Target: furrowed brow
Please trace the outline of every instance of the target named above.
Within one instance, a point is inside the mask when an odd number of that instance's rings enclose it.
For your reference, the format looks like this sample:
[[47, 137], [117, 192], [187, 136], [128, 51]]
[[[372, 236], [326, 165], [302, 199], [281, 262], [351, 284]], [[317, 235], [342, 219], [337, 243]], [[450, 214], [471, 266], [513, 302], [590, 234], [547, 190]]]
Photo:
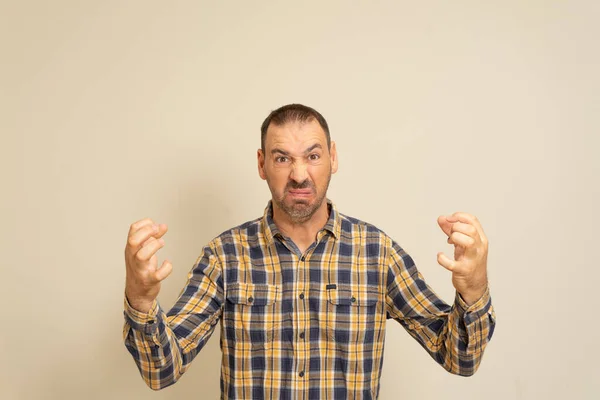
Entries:
[[322, 149], [322, 146], [318, 143], [315, 144], [311, 146], [307, 149], [306, 149], [304, 153], [306, 154], [311, 152], [315, 149], [317, 148]]
[[276, 154], [278, 153], [287, 156], [289, 156], [289, 153], [283, 150], [278, 148], [275, 148], [271, 150], [271, 154]]

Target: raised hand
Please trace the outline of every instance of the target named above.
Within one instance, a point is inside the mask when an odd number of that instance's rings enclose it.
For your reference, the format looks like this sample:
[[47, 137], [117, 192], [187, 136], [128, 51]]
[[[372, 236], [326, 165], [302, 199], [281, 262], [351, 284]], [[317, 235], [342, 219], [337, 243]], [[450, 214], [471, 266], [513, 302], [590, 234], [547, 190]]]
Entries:
[[454, 286], [468, 305], [473, 304], [485, 293], [487, 286], [487, 265], [488, 241], [479, 221], [475, 216], [461, 212], [457, 212], [449, 216], [438, 216], [438, 224], [448, 237], [447, 242], [454, 245], [454, 261], [441, 252], [437, 254], [437, 260], [440, 265], [452, 272], [452, 281]]
[[126, 273], [126, 284], [125, 293], [130, 304], [133, 308], [141, 312], [148, 312], [159, 293], [161, 281], [165, 279], [172, 271], [172, 264], [166, 259], [159, 269], [156, 252], [165, 245], [162, 237], [168, 230], [167, 224], [157, 224], [152, 220], [147, 218], [131, 224], [129, 231], [125, 251]]

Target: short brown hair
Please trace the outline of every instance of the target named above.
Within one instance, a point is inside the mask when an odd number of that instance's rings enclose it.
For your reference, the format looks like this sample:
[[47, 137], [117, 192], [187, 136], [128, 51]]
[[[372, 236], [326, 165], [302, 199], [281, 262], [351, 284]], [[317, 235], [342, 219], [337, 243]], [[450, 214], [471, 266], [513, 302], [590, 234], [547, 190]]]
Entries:
[[261, 147], [264, 153], [267, 130], [271, 123], [280, 126], [290, 122], [299, 122], [304, 123], [316, 120], [324, 131], [326, 136], [328, 149], [331, 145], [330, 134], [328, 125], [324, 117], [319, 112], [312, 108], [301, 104], [287, 104], [271, 112], [263, 122], [261, 128]]

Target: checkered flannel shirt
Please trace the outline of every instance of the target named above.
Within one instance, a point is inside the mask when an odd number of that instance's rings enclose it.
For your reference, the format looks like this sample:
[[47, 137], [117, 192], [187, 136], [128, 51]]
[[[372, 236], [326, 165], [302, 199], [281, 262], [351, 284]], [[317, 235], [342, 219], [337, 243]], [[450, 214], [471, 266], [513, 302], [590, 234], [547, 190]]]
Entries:
[[179, 379], [208, 340], [219, 322], [221, 326], [221, 397], [228, 399], [377, 399], [382, 367], [386, 322], [390, 318], [398, 321], [435, 361], [451, 373], [466, 376], [474, 374], [495, 328], [495, 316], [488, 289], [480, 300], [468, 307], [457, 292], [452, 307], [442, 301], [425, 282], [410, 256], [393, 240], [374, 226], [341, 214], [329, 200], [330, 217], [312, 245], [302, 254], [291, 240], [280, 233], [273, 221], [271, 203], [266, 207], [264, 216], [222, 233], [205, 247], [189, 273], [186, 284], [173, 308], [166, 314], [156, 300], [148, 313], [141, 313], [132, 308], [125, 297], [124, 341], [147, 385], [154, 389], [168, 387]]

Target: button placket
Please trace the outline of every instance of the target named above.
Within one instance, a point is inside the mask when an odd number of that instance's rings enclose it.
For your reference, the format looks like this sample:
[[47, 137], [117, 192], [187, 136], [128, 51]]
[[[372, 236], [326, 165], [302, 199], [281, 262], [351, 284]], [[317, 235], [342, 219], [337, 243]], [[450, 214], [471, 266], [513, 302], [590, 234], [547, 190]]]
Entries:
[[297, 302], [299, 312], [296, 314], [298, 315], [297, 332], [298, 332], [296, 349], [297, 349], [296, 359], [298, 360], [297, 369], [299, 380], [299, 388], [302, 393], [306, 389], [304, 377], [306, 372], [307, 359], [306, 361], [307, 351], [305, 338], [306, 322], [306, 312], [307, 308], [305, 291], [306, 287], [306, 278], [307, 274], [306, 267], [306, 256], [302, 255], [300, 258], [298, 264], [298, 282], [299, 282]]

